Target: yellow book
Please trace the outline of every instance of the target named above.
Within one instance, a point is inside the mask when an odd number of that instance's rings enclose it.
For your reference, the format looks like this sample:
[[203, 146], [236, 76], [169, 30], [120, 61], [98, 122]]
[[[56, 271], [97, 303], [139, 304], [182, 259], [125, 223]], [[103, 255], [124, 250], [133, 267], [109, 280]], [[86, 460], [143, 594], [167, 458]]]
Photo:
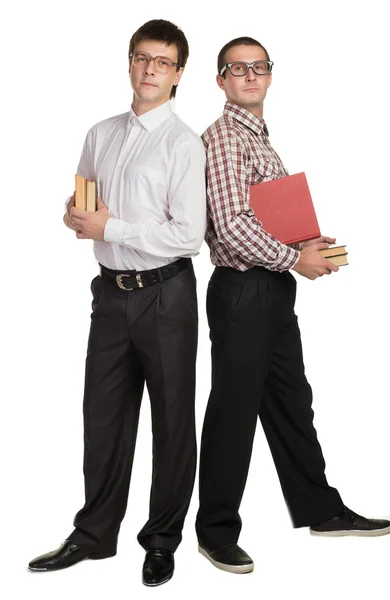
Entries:
[[92, 182], [88, 180], [86, 180], [86, 210], [90, 212], [94, 212], [96, 211], [97, 189], [96, 182]]
[[348, 265], [346, 246], [329, 246], [328, 248], [320, 250], [319, 251], [322, 256], [334, 264], [340, 266]]
[[337, 256], [347, 254], [346, 247], [347, 246], [330, 246], [327, 248], [319, 251], [325, 258], [328, 258], [332, 256]]
[[76, 174], [75, 176], [76, 188], [75, 206], [77, 209], [92, 212], [96, 212], [97, 190], [96, 182], [92, 182], [83, 177]]
[[338, 266], [341, 266], [348, 265], [347, 254], [346, 252], [345, 254], [341, 255], [326, 257], [326, 261], [327, 260]]
[[75, 189], [76, 193], [75, 200], [75, 207], [80, 210], [86, 210], [86, 179], [76, 174], [75, 179]]

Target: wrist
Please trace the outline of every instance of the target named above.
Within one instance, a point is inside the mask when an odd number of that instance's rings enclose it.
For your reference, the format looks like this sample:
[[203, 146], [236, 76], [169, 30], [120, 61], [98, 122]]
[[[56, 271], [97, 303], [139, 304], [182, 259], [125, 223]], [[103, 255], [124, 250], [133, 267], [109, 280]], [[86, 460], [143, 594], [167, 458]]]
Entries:
[[293, 270], [297, 272], [299, 272], [300, 267], [301, 263], [301, 257], [302, 259], [301, 253], [302, 252], [298, 251], [298, 256], [297, 260], [293, 266], [292, 265], [291, 270]]

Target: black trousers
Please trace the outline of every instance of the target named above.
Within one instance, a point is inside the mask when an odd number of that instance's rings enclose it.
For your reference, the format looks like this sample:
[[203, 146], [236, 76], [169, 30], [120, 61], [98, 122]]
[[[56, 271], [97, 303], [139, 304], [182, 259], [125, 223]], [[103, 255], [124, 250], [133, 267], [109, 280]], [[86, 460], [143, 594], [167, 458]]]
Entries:
[[84, 405], [84, 450], [85, 506], [75, 515], [74, 523], [75, 529], [69, 538], [81, 547], [103, 552], [112, 552], [116, 550], [118, 532], [126, 510], [141, 401], [145, 381], [150, 395], [153, 438], [153, 467], [149, 519], [138, 535], [139, 542], [146, 550], [162, 546], [174, 552], [181, 540], [181, 532], [193, 489], [196, 466], [196, 446], [194, 409], [195, 387], [195, 369], [198, 328], [196, 282], [191, 262], [188, 258], [188, 266], [171, 279], [132, 291], [121, 290], [114, 282], [98, 276], [92, 282], [93, 308], [86, 363]]
[[324, 473], [325, 463], [313, 424], [312, 393], [305, 376], [299, 328], [294, 310], [296, 283], [290, 272], [273, 272], [257, 266], [243, 273], [230, 268], [217, 267], [210, 279], [207, 296], [207, 309], [212, 345], [212, 386], [203, 426], [200, 461], [200, 505], [196, 526], [200, 545], [211, 549], [237, 542], [241, 528], [239, 509], [246, 482], [257, 420], [259, 416], [267, 438], [277, 470], [283, 493], [295, 527], [306, 526], [328, 519], [341, 513], [343, 504], [337, 490], [329, 486]]

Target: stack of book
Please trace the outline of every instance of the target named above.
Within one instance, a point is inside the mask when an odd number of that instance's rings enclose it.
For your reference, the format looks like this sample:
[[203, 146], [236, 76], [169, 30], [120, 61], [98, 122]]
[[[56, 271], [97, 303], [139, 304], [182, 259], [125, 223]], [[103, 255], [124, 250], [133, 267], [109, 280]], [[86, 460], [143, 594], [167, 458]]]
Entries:
[[75, 206], [77, 209], [91, 212], [95, 212], [96, 210], [97, 193], [96, 182], [92, 182], [87, 179], [76, 174], [75, 179], [76, 191], [75, 202]]
[[322, 255], [325, 258], [337, 266], [341, 266], [348, 265], [346, 246], [330, 246], [327, 248], [319, 251]]

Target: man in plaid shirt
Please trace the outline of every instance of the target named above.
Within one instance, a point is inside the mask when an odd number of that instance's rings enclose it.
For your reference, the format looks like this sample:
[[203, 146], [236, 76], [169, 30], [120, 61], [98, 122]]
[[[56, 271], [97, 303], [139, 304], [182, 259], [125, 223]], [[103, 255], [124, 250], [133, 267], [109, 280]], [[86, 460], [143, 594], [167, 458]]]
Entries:
[[283, 492], [295, 527], [309, 526], [313, 535], [382, 535], [390, 533], [390, 521], [367, 519], [345, 507], [337, 490], [329, 486], [324, 473], [325, 463], [313, 424], [312, 393], [304, 373], [300, 334], [294, 310], [296, 283], [290, 269], [312, 280], [339, 269], [321, 256], [319, 250], [334, 242], [334, 238], [323, 237], [300, 245], [299, 249], [284, 245], [262, 228], [249, 204], [249, 190], [251, 185], [289, 175], [270, 143], [266, 125], [263, 119], [263, 102], [271, 82], [272, 63], [265, 48], [253, 38], [239, 38], [226, 44], [219, 54], [217, 82], [227, 98], [223, 115], [202, 134], [207, 156], [208, 227], [206, 237], [215, 269], [210, 280], [207, 297], [207, 309], [212, 345], [212, 388], [203, 425], [200, 465], [200, 506], [197, 518], [198, 550], [220, 569], [236, 573], [253, 571], [253, 561], [237, 544], [241, 528], [241, 520], [238, 512], [248, 472], [257, 417], [261, 420], [275, 463]]

